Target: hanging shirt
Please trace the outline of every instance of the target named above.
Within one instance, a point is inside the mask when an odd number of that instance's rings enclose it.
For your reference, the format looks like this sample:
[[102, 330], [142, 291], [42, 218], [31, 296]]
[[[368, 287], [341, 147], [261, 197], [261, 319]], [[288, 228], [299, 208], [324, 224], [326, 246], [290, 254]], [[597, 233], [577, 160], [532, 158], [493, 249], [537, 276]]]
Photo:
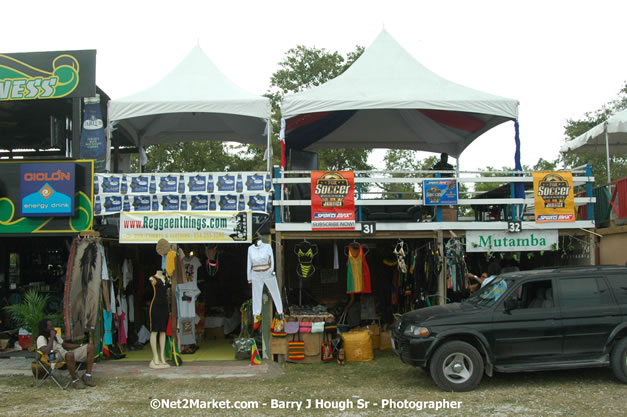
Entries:
[[198, 269], [201, 265], [199, 259], [195, 256], [190, 258], [186, 256], [183, 260], [185, 278], [185, 282], [192, 282], [197, 283], [197, 273]]
[[123, 285], [124, 290], [132, 280], [133, 278], [133, 267], [132, 263], [130, 259], [125, 259], [122, 265]]
[[190, 281], [182, 284], [177, 284], [176, 288], [177, 306], [177, 312], [179, 324], [179, 342], [181, 345], [196, 344], [195, 329], [196, 313], [195, 302], [196, 298], [200, 291], [194, 281]]

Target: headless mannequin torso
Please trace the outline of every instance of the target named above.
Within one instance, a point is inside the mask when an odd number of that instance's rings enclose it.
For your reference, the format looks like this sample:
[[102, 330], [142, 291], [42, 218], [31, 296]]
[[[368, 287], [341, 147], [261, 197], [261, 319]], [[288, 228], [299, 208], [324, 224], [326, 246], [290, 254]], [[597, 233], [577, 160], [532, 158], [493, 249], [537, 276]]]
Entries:
[[150, 318], [151, 330], [150, 343], [153, 354], [153, 358], [149, 365], [150, 368], [157, 369], [169, 368], [170, 366], [165, 360], [164, 354], [166, 338], [166, 332], [168, 317], [168, 307], [166, 295], [166, 278], [162, 271], [158, 270], [155, 274], [149, 278], [154, 290], [153, 298], [150, 305]]

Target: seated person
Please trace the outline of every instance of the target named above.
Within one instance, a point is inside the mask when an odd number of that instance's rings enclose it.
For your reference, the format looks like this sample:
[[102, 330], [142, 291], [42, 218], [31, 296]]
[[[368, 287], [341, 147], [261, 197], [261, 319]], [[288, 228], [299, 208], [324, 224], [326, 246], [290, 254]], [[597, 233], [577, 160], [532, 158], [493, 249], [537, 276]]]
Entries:
[[483, 272], [480, 277], [471, 273], [468, 273], [467, 276], [471, 295], [477, 292], [481, 287], [481, 285], [484, 279], [488, 277], [487, 273]]
[[[87, 386], [94, 387], [91, 374], [93, 366], [95, 349], [93, 344], [88, 344], [78, 345], [66, 342], [57, 333], [52, 320], [45, 318], [39, 322], [39, 334], [36, 345], [38, 350], [40, 350], [43, 354], [48, 355], [52, 352], [56, 352], [66, 363], [72, 379], [72, 387], [75, 389], [83, 389]], [[81, 379], [77, 376], [76, 369], [76, 362], [87, 362], [86, 372]]]

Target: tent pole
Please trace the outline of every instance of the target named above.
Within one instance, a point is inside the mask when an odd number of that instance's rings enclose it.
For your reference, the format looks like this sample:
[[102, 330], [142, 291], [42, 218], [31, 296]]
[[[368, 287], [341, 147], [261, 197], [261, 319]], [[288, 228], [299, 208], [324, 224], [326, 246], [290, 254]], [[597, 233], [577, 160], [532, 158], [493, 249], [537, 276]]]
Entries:
[[273, 157], [272, 142], [271, 137], [272, 132], [271, 117], [267, 120], [267, 170], [268, 172], [272, 172], [272, 161]]
[[138, 136], [138, 173], [143, 173], [143, 167], [141, 161], [141, 155], [142, 141], [142, 137], [140, 136]]
[[606, 152], [607, 170], [607, 174], [608, 184], [610, 184], [611, 180], [610, 164], [609, 143], [609, 135], [607, 129], [607, 122], [605, 122], [604, 127], [605, 138]]
[[[105, 166], [105, 172], [111, 172], [111, 158], [112, 136], [112, 131], [111, 133], [112, 128], [111, 121], [107, 121], [106, 138], [106, 143]], [[109, 114], [110, 102], [109, 100], [107, 103], [107, 115]]]

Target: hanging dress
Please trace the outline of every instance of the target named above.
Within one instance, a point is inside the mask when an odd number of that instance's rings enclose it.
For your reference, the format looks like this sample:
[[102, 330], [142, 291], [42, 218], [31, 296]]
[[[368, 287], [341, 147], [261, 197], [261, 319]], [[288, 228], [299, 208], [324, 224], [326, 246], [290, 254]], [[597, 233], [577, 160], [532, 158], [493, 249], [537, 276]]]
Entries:
[[347, 273], [347, 294], [358, 293], [371, 293], [371, 284], [369, 268], [364, 255], [363, 247], [361, 244], [358, 250], [350, 246], [348, 248]]

